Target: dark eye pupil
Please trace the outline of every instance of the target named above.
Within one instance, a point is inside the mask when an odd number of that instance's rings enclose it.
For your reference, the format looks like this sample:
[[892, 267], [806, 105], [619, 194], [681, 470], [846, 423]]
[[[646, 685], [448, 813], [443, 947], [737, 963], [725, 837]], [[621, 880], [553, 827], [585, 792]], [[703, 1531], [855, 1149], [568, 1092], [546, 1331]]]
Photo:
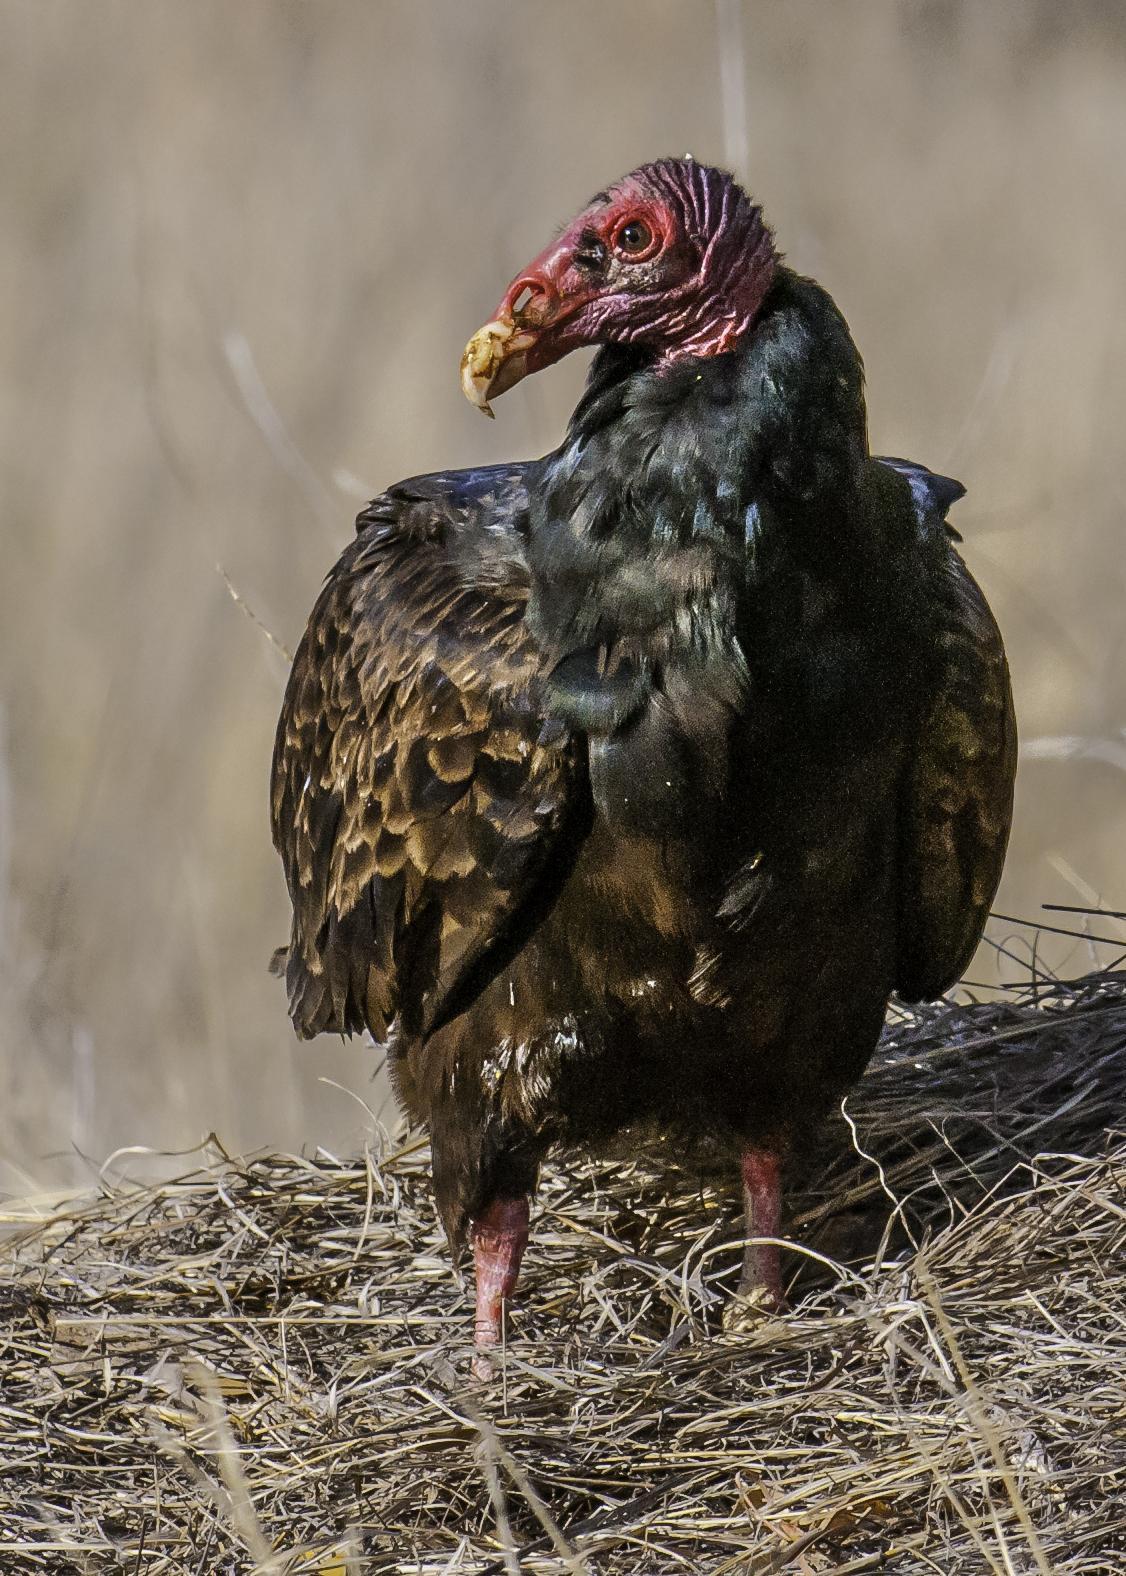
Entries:
[[635, 220], [624, 225], [619, 233], [618, 242], [620, 248], [626, 252], [639, 252], [645, 249], [650, 243], [652, 237], [648, 228], [643, 222]]

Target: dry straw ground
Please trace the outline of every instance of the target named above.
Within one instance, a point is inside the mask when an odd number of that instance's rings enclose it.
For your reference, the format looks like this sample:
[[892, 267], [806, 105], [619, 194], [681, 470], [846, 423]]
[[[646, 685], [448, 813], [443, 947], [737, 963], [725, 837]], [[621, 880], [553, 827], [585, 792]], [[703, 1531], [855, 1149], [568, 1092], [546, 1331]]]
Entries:
[[1045, 981], [1008, 1005], [942, 1006], [893, 1023], [875, 1064], [817, 1155], [806, 1158], [792, 1192], [796, 1309], [786, 1318], [737, 1337], [720, 1333], [718, 1313], [736, 1265], [735, 1199], [709, 1168], [686, 1169], [664, 1155], [550, 1165], [503, 1368], [489, 1389], [467, 1379], [469, 1304], [450, 1271], [432, 1209], [421, 1143], [387, 1144], [356, 1162], [274, 1156], [242, 1162], [210, 1149], [182, 1179], [158, 1186], [103, 1185], [94, 1196], [10, 1207], [1, 1271], [0, 1564], [5, 1572], [218, 1572], [587, 1573], [592, 1576], [854, 1572], [1121, 1575], [1126, 1557], [1126, 972], [1103, 972], [1066, 984]]

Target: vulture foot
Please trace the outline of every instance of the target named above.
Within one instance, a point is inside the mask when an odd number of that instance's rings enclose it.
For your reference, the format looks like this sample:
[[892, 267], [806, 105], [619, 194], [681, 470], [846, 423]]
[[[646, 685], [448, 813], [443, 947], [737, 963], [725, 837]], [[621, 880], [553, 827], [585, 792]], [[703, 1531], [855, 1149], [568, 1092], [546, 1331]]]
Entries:
[[723, 1329], [729, 1333], [758, 1329], [773, 1316], [786, 1310], [787, 1304], [782, 1282], [778, 1243], [781, 1227], [781, 1159], [774, 1150], [752, 1147], [744, 1151], [741, 1159], [746, 1245], [739, 1287], [724, 1312]]
[[762, 1334], [776, 1324], [782, 1328], [783, 1322], [779, 1316], [787, 1311], [787, 1304], [784, 1298], [780, 1300], [766, 1288], [758, 1287], [747, 1292], [737, 1291], [729, 1300], [722, 1314], [722, 1329], [725, 1334]]
[[472, 1236], [476, 1275], [475, 1354], [472, 1366], [475, 1377], [483, 1381], [491, 1379], [494, 1372], [490, 1354], [502, 1341], [505, 1307], [514, 1293], [529, 1231], [529, 1199], [496, 1199], [473, 1221]]

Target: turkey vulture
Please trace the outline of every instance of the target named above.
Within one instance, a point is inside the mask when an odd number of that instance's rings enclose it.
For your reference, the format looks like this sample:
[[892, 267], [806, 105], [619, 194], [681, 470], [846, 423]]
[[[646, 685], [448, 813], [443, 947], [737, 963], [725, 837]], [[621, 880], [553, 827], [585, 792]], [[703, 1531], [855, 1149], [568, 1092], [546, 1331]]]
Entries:
[[944, 520], [962, 486], [910, 462], [869, 457], [860, 355], [830, 295], [783, 264], [759, 209], [728, 173], [682, 158], [646, 164], [600, 194], [513, 282], [462, 358], [462, 387], [477, 407], [579, 346], [600, 347], [561, 446], [540, 460], [425, 476], [394, 485], [360, 513], [356, 535], [328, 576], [291, 669], [272, 761], [272, 827], [293, 902], [292, 938], [279, 955], [297, 1034], [369, 1032], [386, 1045], [403, 1108], [430, 1132], [437, 1204], [455, 1255], [469, 1237], [475, 1253], [477, 1368], [485, 1368], [516, 1282], [539, 1165], [548, 1149], [586, 1147], [641, 1127], [726, 1144], [741, 1160], [748, 1239], [740, 1295], [746, 1305], [780, 1306], [780, 1168], [861, 1073], [879, 1037], [890, 992], [912, 1002], [941, 995], [972, 958], [1000, 875], [1011, 815], [1016, 732], [1002, 638]]

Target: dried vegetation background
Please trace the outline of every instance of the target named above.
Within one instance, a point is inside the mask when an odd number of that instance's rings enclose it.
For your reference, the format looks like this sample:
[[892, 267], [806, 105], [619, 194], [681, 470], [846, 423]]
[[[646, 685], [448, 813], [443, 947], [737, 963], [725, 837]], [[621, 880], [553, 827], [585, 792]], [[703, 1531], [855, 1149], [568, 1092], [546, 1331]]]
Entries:
[[[592, 189], [639, 160], [667, 150], [732, 162], [762, 199], [789, 256], [835, 291], [868, 361], [873, 441], [960, 475], [971, 488], [957, 520], [1009, 640], [1026, 747], [1012, 856], [1000, 908], [1029, 917], [1043, 898], [1121, 906], [1126, 884], [1121, 435], [1126, 425], [1126, 11], [1094, 0], [854, 0], [848, 6], [649, 0], [501, 3], [497, 0], [0, 0], [0, 1188], [13, 1193], [91, 1173], [71, 1147], [99, 1158], [120, 1144], [184, 1149], [215, 1127], [234, 1152], [256, 1145], [358, 1147], [367, 1117], [329, 1078], [381, 1104], [363, 1046], [296, 1046], [264, 961], [286, 932], [287, 900], [266, 831], [266, 773], [285, 662], [233, 599], [216, 565], [278, 639], [290, 646], [361, 499], [402, 474], [543, 449], [555, 441], [583, 374], [577, 360], [521, 387], [486, 425], [457, 392], [457, 354], [512, 273]], [[1064, 940], [1050, 962], [1088, 967]], [[1027, 960], [1002, 923], [993, 937]], [[976, 977], [997, 978], [991, 953]]]

